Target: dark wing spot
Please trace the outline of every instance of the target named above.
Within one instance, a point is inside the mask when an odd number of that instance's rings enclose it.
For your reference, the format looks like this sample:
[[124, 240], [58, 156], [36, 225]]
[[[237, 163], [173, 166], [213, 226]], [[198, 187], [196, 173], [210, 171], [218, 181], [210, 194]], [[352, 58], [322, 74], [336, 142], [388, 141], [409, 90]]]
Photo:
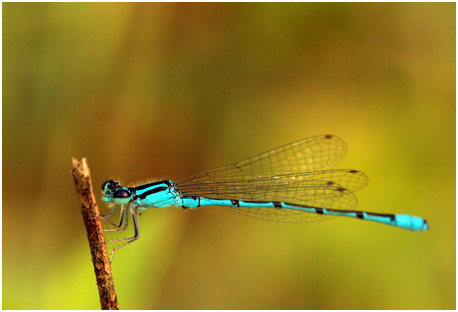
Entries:
[[338, 190], [336, 191], [344, 192], [346, 189], [342, 187], [340, 187], [336, 189]]
[[334, 135], [325, 135], [325, 139], [331, 139], [333, 136]]
[[356, 170], [350, 170], [347, 172], [351, 173], [355, 174], [353, 173], [357, 173], [360, 171]]

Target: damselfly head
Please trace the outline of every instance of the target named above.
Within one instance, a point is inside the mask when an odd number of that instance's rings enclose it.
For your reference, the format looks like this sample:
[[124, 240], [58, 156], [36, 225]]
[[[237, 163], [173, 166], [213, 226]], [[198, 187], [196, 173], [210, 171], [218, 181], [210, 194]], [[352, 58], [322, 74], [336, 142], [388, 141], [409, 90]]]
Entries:
[[103, 197], [103, 201], [108, 202], [113, 202], [117, 204], [122, 205], [127, 204], [131, 200], [132, 196], [132, 192], [131, 190], [120, 185], [118, 181], [110, 180], [106, 180], [102, 185]]

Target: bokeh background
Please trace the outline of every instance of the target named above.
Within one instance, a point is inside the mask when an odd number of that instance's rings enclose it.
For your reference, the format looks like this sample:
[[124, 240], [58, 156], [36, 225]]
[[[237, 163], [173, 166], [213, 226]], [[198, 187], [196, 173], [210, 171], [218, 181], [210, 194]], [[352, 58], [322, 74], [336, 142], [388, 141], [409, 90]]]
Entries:
[[176, 208], [148, 210], [140, 218], [141, 240], [117, 252], [112, 268], [120, 306], [124, 309], [455, 309], [456, 280], [455, 131], [455, 4], [330, 4], [27, 4], [3, 3], [3, 223], [3, 309], [98, 309], [100, 305], [88, 246], [70, 171], [72, 157], [88, 157], [97, 194], [105, 178], [118, 178], [126, 184], [153, 177], [174, 179], [239, 160], [306, 136], [329, 133], [342, 137], [348, 144], [347, 156], [338, 167], [362, 170], [370, 177], [369, 187], [357, 193], [361, 210], [419, 215], [427, 219], [432, 227], [428, 233], [415, 233], [370, 222], [342, 218], [309, 224], [286, 224], [257, 220], [212, 206], [189, 212]]

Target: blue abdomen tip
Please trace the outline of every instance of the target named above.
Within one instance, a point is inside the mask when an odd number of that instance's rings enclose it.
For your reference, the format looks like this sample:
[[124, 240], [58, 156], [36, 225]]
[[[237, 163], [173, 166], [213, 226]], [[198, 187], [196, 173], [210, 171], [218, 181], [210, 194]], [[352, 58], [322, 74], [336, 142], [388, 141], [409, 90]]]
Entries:
[[427, 231], [429, 228], [427, 221], [422, 218], [414, 216], [406, 215], [396, 214], [396, 225], [403, 228], [415, 231]]

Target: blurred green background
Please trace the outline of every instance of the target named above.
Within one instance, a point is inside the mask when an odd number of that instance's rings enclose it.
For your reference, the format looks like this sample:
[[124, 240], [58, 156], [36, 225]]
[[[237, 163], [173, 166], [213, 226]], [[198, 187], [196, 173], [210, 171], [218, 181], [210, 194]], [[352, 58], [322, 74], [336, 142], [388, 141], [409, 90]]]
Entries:
[[89, 250], [70, 171], [72, 157], [88, 157], [97, 194], [105, 178], [118, 178], [125, 184], [154, 177], [175, 179], [236, 161], [304, 137], [329, 133], [342, 137], [348, 144], [347, 156], [338, 167], [362, 170], [370, 177], [369, 187], [357, 193], [360, 210], [418, 215], [427, 219], [432, 229], [426, 233], [415, 233], [374, 223], [342, 218], [309, 224], [286, 224], [257, 220], [214, 207], [188, 211], [176, 208], [149, 210], [140, 217], [141, 240], [117, 252], [112, 269], [121, 309], [455, 309], [456, 286], [455, 125], [455, 4], [145, 4], [32, 4], [4, 3], [3, 16], [3, 309], [98, 309], [100, 305]]

